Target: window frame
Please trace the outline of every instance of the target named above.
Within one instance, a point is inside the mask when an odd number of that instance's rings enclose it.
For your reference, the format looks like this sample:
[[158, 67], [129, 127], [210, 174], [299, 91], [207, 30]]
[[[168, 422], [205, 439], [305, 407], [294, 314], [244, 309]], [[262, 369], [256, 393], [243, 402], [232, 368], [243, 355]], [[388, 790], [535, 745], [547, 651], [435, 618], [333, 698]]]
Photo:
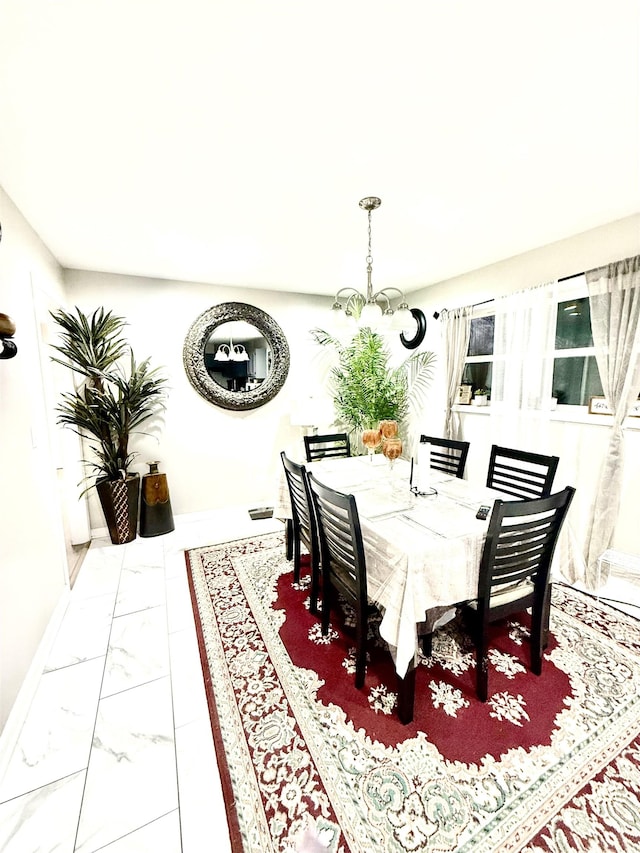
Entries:
[[[489, 316], [495, 316], [495, 303], [493, 299], [474, 307], [471, 318], [471, 322]], [[491, 372], [493, 372], [494, 355], [493, 352], [490, 354], [471, 356], [467, 355], [464, 360], [463, 375], [467, 364], [476, 364], [489, 363], [491, 366]], [[462, 378], [462, 383], [466, 384]], [[472, 392], [475, 393], [475, 388]]]
[[[557, 286], [556, 301], [557, 305], [570, 300], [588, 297], [588, 289], [585, 273], [580, 273], [558, 281]], [[608, 417], [589, 413], [589, 400], [583, 404], [558, 404], [556, 409], [567, 415], [571, 414], [577, 415], [578, 419], [592, 422], [594, 418], [598, 419]], [[554, 368], [557, 359], [576, 357], [591, 357], [596, 358], [595, 346], [553, 349]], [[488, 316], [495, 316], [495, 301], [493, 299], [474, 307], [472, 314], [471, 321]], [[467, 364], [489, 363], [493, 366], [494, 360], [494, 353], [486, 355], [472, 356], [467, 355], [464, 360], [463, 375]], [[553, 389], [553, 379], [548, 390], [548, 397], [552, 399]], [[461, 406], [462, 410], [468, 410], [470, 406]]]
[[[558, 282], [557, 299], [557, 305], [575, 299], [588, 298], [588, 288], [585, 273], [580, 273]], [[594, 358], [599, 379], [599, 369], [597, 363], [595, 345], [588, 347], [576, 347], [554, 348], [553, 356], [555, 373], [555, 360], [574, 357]], [[589, 398], [585, 404], [557, 404], [562, 410], [577, 411], [587, 414], [589, 413]], [[553, 394], [553, 386], [549, 391], [549, 397]]]

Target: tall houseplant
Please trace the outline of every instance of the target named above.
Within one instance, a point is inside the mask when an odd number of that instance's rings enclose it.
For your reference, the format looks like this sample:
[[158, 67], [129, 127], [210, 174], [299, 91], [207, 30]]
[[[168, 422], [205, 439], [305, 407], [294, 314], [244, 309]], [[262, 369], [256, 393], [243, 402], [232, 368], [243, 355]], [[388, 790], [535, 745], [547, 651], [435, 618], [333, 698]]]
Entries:
[[150, 368], [149, 359], [137, 363], [124, 335], [125, 320], [99, 307], [88, 317], [76, 307], [75, 312], [57, 311], [50, 313], [60, 331], [60, 343], [52, 347], [60, 356], [51, 356], [53, 360], [69, 368], [81, 378], [74, 391], [63, 393], [61, 402], [56, 408], [58, 423], [75, 431], [85, 440], [92, 453], [92, 458], [84, 461], [89, 467], [87, 490], [96, 487], [107, 522], [112, 542], [120, 544], [136, 537], [139, 499], [139, 474], [129, 471], [136, 454], [129, 451], [129, 438], [147, 421], [164, 409], [166, 379], [155, 369]]
[[353, 432], [376, 428], [380, 420], [396, 420], [407, 434], [411, 432], [409, 421], [411, 414], [418, 414], [432, 379], [435, 354], [429, 351], [415, 352], [394, 369], [390, 365], [390, 353], [382, 336], [365, 326], [346, 344], [321, 329], [313, 329], [310, 334], [318, 344], [332, 348], [337, 355], [337, 364], [331, 369], [330, 380], [337, 420]]

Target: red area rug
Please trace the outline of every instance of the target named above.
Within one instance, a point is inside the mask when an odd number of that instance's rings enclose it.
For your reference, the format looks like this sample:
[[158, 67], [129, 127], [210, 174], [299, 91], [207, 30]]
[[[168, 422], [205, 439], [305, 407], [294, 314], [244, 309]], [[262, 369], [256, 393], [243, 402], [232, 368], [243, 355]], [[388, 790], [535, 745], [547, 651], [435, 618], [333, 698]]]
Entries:
[[294, 587], [282, 536], [275, 535], [195, 549], [186, 553], [212, 723], [227, 802], [233, 851], [369, 853], [376, 851], [563, 851], [632, 851], [640, 849], [640, 622], [564, 587], [554, 587], [551, 621], [552, 637], [539, 678], [530, 674], [527, 620], [506, 622], [495, 632], [489, 681], [489, 702], [480, 704], [475, 696], [475, 658], [455, 620], [435, 636], [433, 655], [417, 667], [415, 718], [408, 727], [400, 724], [394, 711], [396, 682], [392, 663], [374, 628], [365, 688], [354, 688], [353, 643], [348, 623], [335, 622], [328, 638], [322, 637], [318, 619], [309, 613], [307, 580]]

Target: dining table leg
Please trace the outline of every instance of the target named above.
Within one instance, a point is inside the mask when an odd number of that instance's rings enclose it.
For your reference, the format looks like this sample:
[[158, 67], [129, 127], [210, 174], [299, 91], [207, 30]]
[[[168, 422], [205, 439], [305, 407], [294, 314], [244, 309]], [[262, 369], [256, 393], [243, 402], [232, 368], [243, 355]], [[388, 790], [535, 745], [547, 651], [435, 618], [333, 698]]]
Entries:
[[404, 677], [397, 675], [398, 687], [398, 716], [401, 722], [405, 725], [413, 721], [415, 690], [416, 670], [415, 663], [412, 663], [409, 668]]

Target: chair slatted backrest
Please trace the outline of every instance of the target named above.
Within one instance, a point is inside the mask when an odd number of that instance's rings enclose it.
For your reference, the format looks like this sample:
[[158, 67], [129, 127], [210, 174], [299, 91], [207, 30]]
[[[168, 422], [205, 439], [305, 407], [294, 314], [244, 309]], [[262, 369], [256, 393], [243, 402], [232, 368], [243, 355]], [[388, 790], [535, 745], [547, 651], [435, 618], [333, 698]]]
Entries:
[[430, 467], [458, 478], [463, 478], [470, 442], [420, 435], [420, 443], [429, 443], [431, 447], [430, 458]]
[[305, 449], [307, 462], [311, 462], [315, 460], [327, 457], [348, 457], [351, 455], [349, 441], [347, 433], [335, 433], [331, 434], [304, 436]]
[[491, 451], [486, 485], [509, 495], [526, 500], [550, 496], [555, 475], [560, 457], [539, 454], [493, 445]]
[[310, 472], [308, 478], [312, 498], [317, 520], [323, 578], [328, 577], [330, 583], [344, 595], [347, 600], [365, 610], [367, 605], [367, 590], [366, 567], [360, 522], [355, 497], [336, 491], [318, 481]]
[[312, 507], [305, 467], [296, 463], [287, 457], [283, 450], [281, 456], [291, 502], [294, 532], [304, 543], [309, 550], [316, 545], [315, 523], [312, 512]]
[[484, 607], [491, 607], [491, 595], [497, 590], [527, 580], [531, 580], [538, 594], [542, 595], [548, 582], [551, 563], [560, 531], [575, 492], [575, 488], [567, 487], [562, 491], [548, 497], [523, 501], [495, 501], [488, 529], [480, 566], [478, 593], [479, 611]]

